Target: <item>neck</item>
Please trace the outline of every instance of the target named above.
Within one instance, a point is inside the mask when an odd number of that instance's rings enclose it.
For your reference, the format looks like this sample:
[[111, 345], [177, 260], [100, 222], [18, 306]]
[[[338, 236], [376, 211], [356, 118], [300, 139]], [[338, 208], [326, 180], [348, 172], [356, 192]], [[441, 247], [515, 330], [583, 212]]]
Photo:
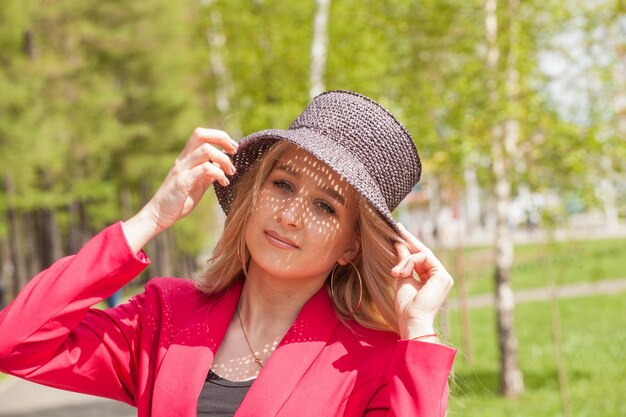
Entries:
[[300, 282], [296, 280], [282, 280], [271, 277], [251, 262], [243, 287], [239, 304], [240, 312], [247, 329], [254, 334], [273, 334], [277, 332], [284, 334], [294, 321], [304, 305], [310, 298], [318, 292], [323, 284], [323, 281], [314, 281]]

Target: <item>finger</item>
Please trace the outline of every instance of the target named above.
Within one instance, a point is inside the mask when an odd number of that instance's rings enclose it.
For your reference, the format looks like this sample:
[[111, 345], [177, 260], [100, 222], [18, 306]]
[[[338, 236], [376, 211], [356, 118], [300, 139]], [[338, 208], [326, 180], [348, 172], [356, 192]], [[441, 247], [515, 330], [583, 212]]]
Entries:
[[413, 262], [414, 270], [417, 274], [421, 282], [425, 282], [433, 277], [440, 276], [449, 276], [449, 274], [443, 265], [440, 263], [438, 259], [431, 254], [423, 252], [421, 252], [411, 255], [411, 261]]
[[223, 171], [218, 167], [209, 162], [204, 162], [190, 170], [190, 180], [192, 183], [192, 187], [200, 184], [205, 189], [215, 181], [217, 181], [224, 187], [228, 186], [230, 182]]
[[410, 250], [414, 252], [421, 251], [431, 251], [428, 247], [416, 237], [407, 230], [401, 223], [397, 223], [398, 227], [399, 228], [406, 243]]
[[234, 154], [238, 148], [238, 144], [225, 132], [220, 130], [197, 127], [190, 137], [183, 151], [183, 154], [188, 154], [205, 143], [207, 143], [220, 146], [222, 148], [227, 152]]
[[422, 253], [426, 254], [428, 258], [430, 263], [434, 266], [445, 269], [440, 261], [431, 249], [404, 228], [403, 224], [397, 223], [405, 239], [406, 244], [413, 253]]
[[403, 259], [408, 257], [412, 254], [411, 253], [408, 247], [404, 244], [400, 242], [396, 242], [394, 246], [395, 246], [398, 256], [399, 259]]
[[235, 174], [235, 168], [230, 158], [224, 153], [210, 144], [204, 143], [190, 154], [180, 160], [180, 165], [181, 169], [190, 169], [205, 162], [211, 162], [218, 165], [217, 166], [221, 169], [231, 175]]
[[407, 264], [410, 260], [411, 253], [407, 247], [403, 244], [397, 241], [394, 246], [396, 250], [398, 258], [398, 264], [392, 268], [391, 272], [393, 276], [397, 276], [406, 275], [406, 270], [412, 268], [411, 266], [407, 266]]
[[413, 263], [409, 256], [403, 259], [391, 270], [392, 276], [399, 277], [405, 277], [412, 274], [413, 267]]

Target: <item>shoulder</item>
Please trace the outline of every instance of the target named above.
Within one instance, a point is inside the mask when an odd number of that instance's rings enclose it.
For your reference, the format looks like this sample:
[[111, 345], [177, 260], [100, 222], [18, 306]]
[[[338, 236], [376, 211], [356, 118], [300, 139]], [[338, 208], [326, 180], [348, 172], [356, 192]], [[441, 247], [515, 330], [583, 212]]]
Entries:
[[188, 278], [162, 277], [155, 277], [148, 281], [143, 294], [141, 294], [144, 310], [162, 313], [169, 316], [176, 316], [187, 317], [195, 311], [216, 298], [216, 296], [204, 293], [196, 288], [195, 280]]
[[190, 291], [195, 291], [195, 284], [193, 280], [188, 278], [164, 277], [154, 277], [147, 282], [146, 287], [146, 292], [153, 291], [162, 294], [175, 295], [181, 293], [187, 293]]

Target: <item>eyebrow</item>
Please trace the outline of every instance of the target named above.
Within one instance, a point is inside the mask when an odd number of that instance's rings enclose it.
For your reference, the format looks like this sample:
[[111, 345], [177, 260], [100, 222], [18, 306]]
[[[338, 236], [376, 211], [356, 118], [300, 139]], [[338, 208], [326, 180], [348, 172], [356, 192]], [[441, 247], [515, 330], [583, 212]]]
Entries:
[[[339, 203], [344, 206], [346, 205], [345, 198], [335, 190], [329, 187], [325, 187], [321, 186], [323, 187], [319, 187], [323, 192], [334, 199]], [[293, 167], [289, 165], [283, 164], [274, 169], [280, 170], [289, 174], [297, 178], [301, 178], [301, 174]]]

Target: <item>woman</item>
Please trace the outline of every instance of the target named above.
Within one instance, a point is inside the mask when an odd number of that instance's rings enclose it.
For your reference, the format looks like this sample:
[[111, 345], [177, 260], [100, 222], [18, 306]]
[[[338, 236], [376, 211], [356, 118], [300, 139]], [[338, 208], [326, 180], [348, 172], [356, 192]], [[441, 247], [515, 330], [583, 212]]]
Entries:
[[[456, 351], [440, 344], [433, 328], [434, 320], [452, 285], [452, 278], [430, 250], [393, 220], [391, 213], [419, 179], [422, 165], [409, 133], [386, 109], [364, 96], [347, 91], [332, 91], [317, 96], [287, 130], [267, 130], [250, 135], [237, 144], [221, 131], [197, 128], [153, 199], [133, 218], [109, 227], [88, 242], [77, 255], [62, 259], [33, 279], [0, 318], [0, 370], [47, 385], [116, 399], [137, 406], [139, 416], [444, 416], [448, 392], [447, 380]], [[189, 213], [212, 183], [227, 217], [223, 233], [215, 249], [207, 273], [197, 281], [169, 278], [151, 279], [143, 293], [115, 308], [101, 311], [88, 309], [134, 278], [149, 262], [142, 249], [152, 238]]]

